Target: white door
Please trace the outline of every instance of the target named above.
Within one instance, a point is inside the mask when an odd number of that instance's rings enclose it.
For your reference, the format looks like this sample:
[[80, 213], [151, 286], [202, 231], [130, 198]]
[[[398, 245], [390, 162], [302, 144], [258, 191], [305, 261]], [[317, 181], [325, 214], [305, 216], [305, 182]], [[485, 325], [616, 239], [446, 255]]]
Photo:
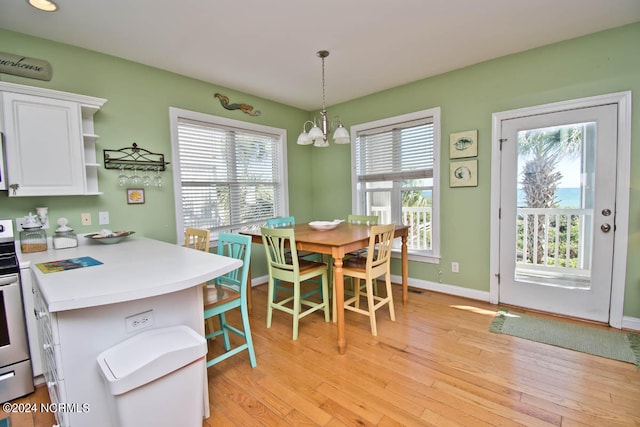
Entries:
[[499, 230], [499, 302], [507, 304], [608, 323], [611, 298], [616, 209], [616, 172], [618, 129], [618, 104], [598, 106], [545, 113], [502, 120], [500, 124], [501, 136]]

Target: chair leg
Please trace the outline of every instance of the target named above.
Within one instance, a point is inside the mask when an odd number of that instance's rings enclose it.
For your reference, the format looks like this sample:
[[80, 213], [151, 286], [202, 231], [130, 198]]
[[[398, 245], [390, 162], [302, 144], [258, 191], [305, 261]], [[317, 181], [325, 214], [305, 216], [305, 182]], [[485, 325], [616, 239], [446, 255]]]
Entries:
[[267, 307], [266, 322], [266, 326], [267, 328], [271, 328], [273, 310], [273, 306], [274, 302], [273, 303], [274, 293], [274, 285], [273, 280], [269, 279], [268, 286]]
[[250, 360], [251, 368], [255, 368], [257, 365], [256, 357], [251, 334], [248, 310], [246, 306], [240, 306], [244, 335]]
[[[370, 322], [372, 334], [373, 336], [377, 336], [376, 318], [375, 309], [375, 304], [374, 297], [372, 279], [365, 279], [366, 293]], [[358, 288], [359, 290], [359, 283]]]
[[300, 282], [296, 282], [294, 285], [293, 313], [293, 340], [297, 340], [298, 336], [299, 315], [301, 311], [300, 292], [300, 286], [301, 286]]
[[226, 319], [225, 313], [220, 313], [219, 316], [219, 320], [221, 329], [223, 336], [224, 342], [224, 346], [226, 351], [229, 351], [231, 347], [230, 342], [228, 329]]
[[352, 278], [352, 285], [355, 298], [355, 307], [358, 308], [360, 307], [360, 293], [361, 289], [360, 280], [361, 279], [353, 277], [355, 278]]
[[389, 299], [388, 303], [389, 307], [390, 317], [392, 321], [395, 321], [395, 313], [392, 292], [390, 274], [386, 274], [385, 276], [386, 282], [386, 286], [387, 298]]
[[328, 288], [329, 284], [328, 279], [328, 274], [325, 272], [322, 276], [321, 280], [322, 292], [324, 306], [325, 322], [329, 322], [330, 320], [329, 298], [328, 297]]

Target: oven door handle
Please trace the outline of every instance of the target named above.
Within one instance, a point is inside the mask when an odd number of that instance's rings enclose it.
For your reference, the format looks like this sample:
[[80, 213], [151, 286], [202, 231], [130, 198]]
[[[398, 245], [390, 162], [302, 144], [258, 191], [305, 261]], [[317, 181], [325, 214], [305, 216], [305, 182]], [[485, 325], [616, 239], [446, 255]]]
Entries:
[[15, 377], [15, 371], [11, 371], [0, 375], [0, 381], [4, 381], [12, 378]]
[[6, 276], [0, 276], [0, 286], [5, 286], [15, 284], [17, 285], [18, 281], [18, 276], [14, 274]]

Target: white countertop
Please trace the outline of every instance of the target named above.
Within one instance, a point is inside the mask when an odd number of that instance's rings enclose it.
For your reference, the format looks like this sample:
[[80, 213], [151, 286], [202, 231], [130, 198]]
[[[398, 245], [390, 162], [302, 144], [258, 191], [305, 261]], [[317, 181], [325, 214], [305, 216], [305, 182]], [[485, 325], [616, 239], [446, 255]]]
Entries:
[[[62, 311], [136, 300], [171, 293], [193, 287], [226, 273], [243, 265], [240, 260], [194, 250], [177, 245], [138, 236], [133, 236], [117, 244], [108, 245], [90, 241], [85, 242], [81, 240], [78, 247], [23, 254], [20, 250], [19, 242], [15, 242], [21, 270], [30, 266], [50, 312]], [[34, 264], [89, 256], [104, 264], [51, 273], [44, 273]]]

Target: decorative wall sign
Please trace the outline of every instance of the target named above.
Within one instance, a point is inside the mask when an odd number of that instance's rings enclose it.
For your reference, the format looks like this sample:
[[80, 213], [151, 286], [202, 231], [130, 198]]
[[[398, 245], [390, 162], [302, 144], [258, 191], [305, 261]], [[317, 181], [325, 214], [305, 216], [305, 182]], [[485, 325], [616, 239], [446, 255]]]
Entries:
[[450, 158], [453, 159], [458, 158], [473, 157], [477, 156], [477, 136], [478, 130], [471, 130], [469, 131], [450, 134]]
[[145, 193], [143, 188], [128, 188], [127, 191], [127, 203], [130, 204], [144, 204], [145, 202]]
[[234, 103], [230, 104], [228, 97], [218, 93], [213, 96], [219, 99], [221, 104], [225, 109], [230, 110], [239, 110], [249, 115], [253, 116], [257, 116], [261, 114], [261, 111], [253, 111], [254, 107], [250, 105], [242, 103]]
[[52, 76], [52, 70], [51, 66], [48, 62], [43, 60], [25, 57], [3, 52], [0, 52], [0, 73], [15, 75], [35, 79], [50, 81]]
[[477, 160], [468, 160], [466, 161], [450, 162], [450, 187], [472, 187], [478, 185], [477, 172], [478, 167], [477, 164]]

